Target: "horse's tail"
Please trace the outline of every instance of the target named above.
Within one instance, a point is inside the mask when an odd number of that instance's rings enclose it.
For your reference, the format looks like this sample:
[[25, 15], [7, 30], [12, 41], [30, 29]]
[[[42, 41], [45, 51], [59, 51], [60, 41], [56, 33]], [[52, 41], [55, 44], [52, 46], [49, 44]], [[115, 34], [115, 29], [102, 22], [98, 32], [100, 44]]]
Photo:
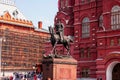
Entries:
[[52, 27], [50, 26], [48, 27], [49, 29], [50, 34], [53, 34], [54, 32]]
[[73, 37], [72, 36], [68, 36], [69, 41], [72, 42], [73, 42]]
[[52, 33], [51, 28], [51, 26], [48, 27], [50, 34]]

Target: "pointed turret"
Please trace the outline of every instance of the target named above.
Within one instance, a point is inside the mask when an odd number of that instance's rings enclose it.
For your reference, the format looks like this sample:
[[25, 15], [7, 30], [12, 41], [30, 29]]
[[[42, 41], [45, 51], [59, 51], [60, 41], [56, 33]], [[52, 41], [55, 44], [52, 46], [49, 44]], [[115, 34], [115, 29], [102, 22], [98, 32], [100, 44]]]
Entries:
[[26, 20], [25, 16], [23, 15], [15, 5], [15, 2], [12, 0], [0, 0], [0, 16], [4, 15], [5, 12], [8, 12], [9, 13], [11, 17], [19, 19], [25, 19]]
[[25, 18], [25, 17], [19, 10], [16, 6], [14, 1], [12, 0], [0, 0], [0, 22], [9, 24], [20, 25], [18, 26], [32, 27], [33, 29], [33, 23]]

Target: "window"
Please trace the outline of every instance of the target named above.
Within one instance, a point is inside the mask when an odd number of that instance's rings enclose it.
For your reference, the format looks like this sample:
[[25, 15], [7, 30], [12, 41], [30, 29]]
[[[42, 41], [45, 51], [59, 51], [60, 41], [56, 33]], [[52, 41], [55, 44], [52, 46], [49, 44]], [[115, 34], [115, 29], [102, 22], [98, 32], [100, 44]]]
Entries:
[[92, 0], [87, 0], [87, 4], [88, 3]]
[[61, 8], [65, 7], [65, 5], [64, 0], [60, 0], [62, 1], [60, 2]]
[[2, 46], [3, 50], [8, 51], [6, 50], [10, 50], [10, 46], [3, 46], [3, 48]]
[[114, 41], [113, 38], [110, 42], [110, 46], [113, 46], [114, 45]]
[[84, 48], [80, 49], [80, 57], [83, 58], [84, 58], [84, 49], [82, 49]]
[[120, 45], [120, 37], [118, 40], [118, 45]]
[[90, 28], [89, 21], [90, 23], [89, 18], [88, 19], [87, 17], [83, 19], [82, 24], [82, 38], [88, 38], [90, 35]]
[[81, 0], [81, 4], [84, 4], [85, 2], [85, 0]]
[[90, 70], [87, 68], [83, 68], [81, 73], [82, 77], [86, 78], [89, 77]]
[[111, 29], [115, 30], [116, 29], [120, 29], [120, 25], [119, 27], [120, 23], [120, 6], [114, 6], [111, 11]]
[[102, 14], [99, 18], [99, 27], [103, 27], [103, 17]]
[[90, 0], [81, 0], [81, 4], [91, 3], [90, 2], [92, 1]]
[[91, 56], [90, 52], [90, 48], [88, 48], [87, 51], [87, 57], [90, 58]]
[[17, 18], [19, 13], [17, 9], [12, 12], [14, 13], [12, 13], [15, 18]]
[[33, 53], [37, 53], [37, 49], [35, 47], [33, 50]]
[[65, 6], [67, 7], [68, 5], [68, 0], [66, 0]]
[[25, 53], [30, 51], [27, 49], [29, 48], [23, 48], [23, 52], [25, 52]]

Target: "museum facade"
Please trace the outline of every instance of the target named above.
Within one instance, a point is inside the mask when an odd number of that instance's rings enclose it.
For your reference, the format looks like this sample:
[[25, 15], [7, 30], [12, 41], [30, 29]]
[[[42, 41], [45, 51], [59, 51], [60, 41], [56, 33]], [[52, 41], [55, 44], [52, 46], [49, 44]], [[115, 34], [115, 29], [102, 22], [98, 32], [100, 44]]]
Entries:
[[[77, 70], [77, 74], [78, 80], [119, 80], [120, 78], [120, 1], [118, 0], [72, 0], [58, 0], [58, 10], [57, 14], [54, 19], [55, 25], [57, 24], [58, 20], [61, 21], [62, 24], [64, 28], [64, 35], [74, 37], [74, 42], [70, 44], [70, 52], [73, 57], [78, 61]], [[60, 54], [66, 54], [66, 49], [60, 44], [61, 45], [57, 45], [57, 52]], [[47, 49], [46, 52], [48, 55], [52, 49], [50, 42], [49, 45], [47, 42], [46, 49]]]
[[38, 23], [38, 28], [35, 28], [35, 27], [31, 21], [25, 18], [25, 17], [16, 6], [14, 2], [11, 0], [0, 0], [0, 77], [3, 76], [12, 76], [14, 72], [20, 73], [20, 74], [24, 73], [23, 74], [27, 72], [31, 72], [35, 70], [36, 68], [35, 69], [36, 64], [40, 65], [42, 58], [43, 48], [44, 50], [43, 44], [47, 39], [49, 35], [47, 30], [43, 29], [42, 27], [42, 23], [40, 20]]

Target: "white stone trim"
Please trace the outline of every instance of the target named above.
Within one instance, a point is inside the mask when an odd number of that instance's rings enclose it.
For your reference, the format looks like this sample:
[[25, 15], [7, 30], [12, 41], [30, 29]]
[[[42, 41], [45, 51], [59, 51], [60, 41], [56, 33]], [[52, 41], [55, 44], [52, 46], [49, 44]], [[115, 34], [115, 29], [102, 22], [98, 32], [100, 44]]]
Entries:
[[89, 63], [87, 62], [91, 63], [92, 61], [92, 63], [97, 61], [96, 60], [92, 60], [90, 61], [78, 61], [78, 63]]
[[95, 78], [77, 78], [77, 80], [98, 80]]
[[117, 35], [115, 35], [105, 36], [97, 37], [100, 38], [105, 38], [112, 37], [116, 37], [120, 36], [118, 33]]
[[116, 64], [120, 63], [119, 61], [115, 61], [111, 63], [110, 63], [107, 68], [106, 71], [106, 80], [112, 80], [112, 74], [113, 68], [114, 68]]
[[5, 20], [0, 20], [0, 23], [5, 23], [15, 25], [27, 27], [34, 28], [33, 25], [22, 24], [14, 22], [4, 21]]
[[120, 51], [112, 51], [114, 52], [110, 52], [110, 54], [120, 54]]
[[15, 6], [15, 2], [11, 0], [0, 0], [0, 3], [10, 5]]

